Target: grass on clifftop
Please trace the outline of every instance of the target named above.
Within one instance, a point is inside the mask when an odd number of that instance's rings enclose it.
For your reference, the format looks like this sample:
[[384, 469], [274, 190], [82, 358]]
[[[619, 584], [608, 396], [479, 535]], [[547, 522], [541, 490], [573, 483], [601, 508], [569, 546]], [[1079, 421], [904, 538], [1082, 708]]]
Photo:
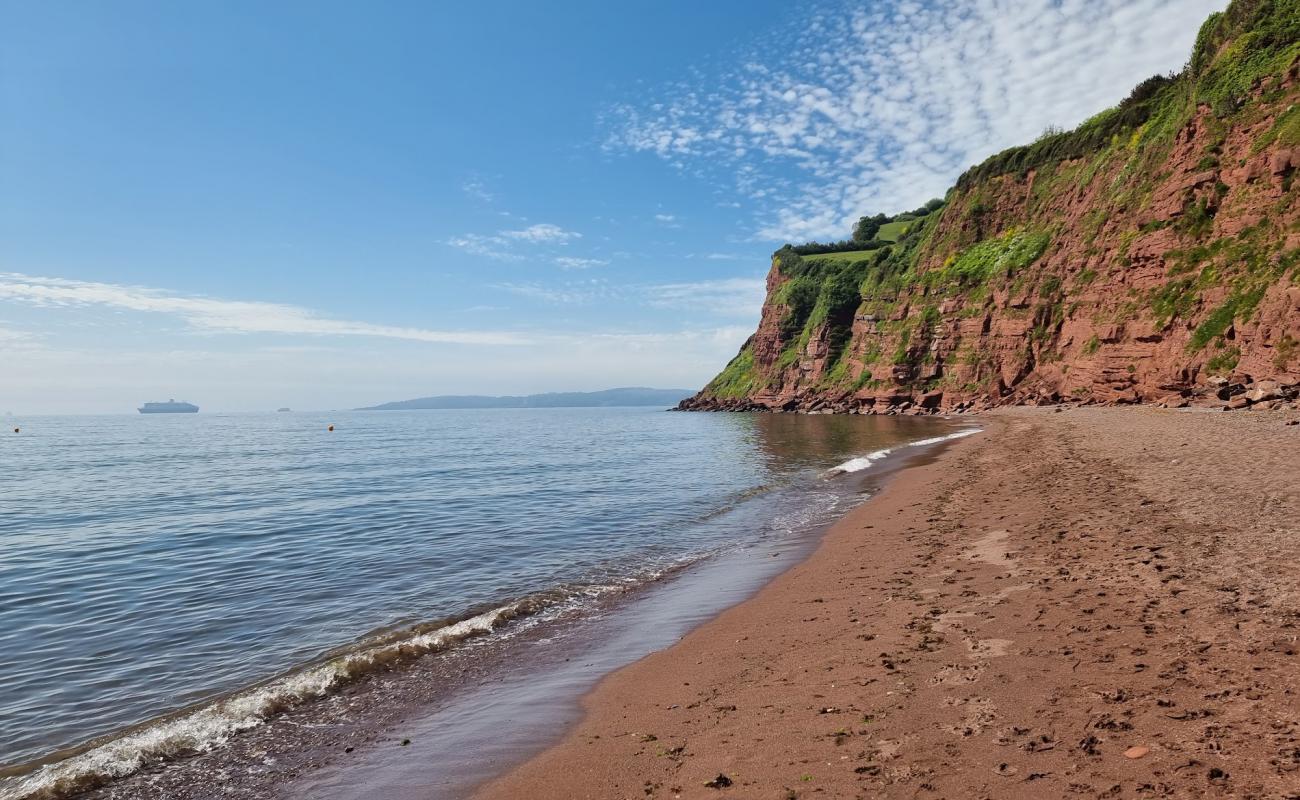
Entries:
[[915, 220], [899, 220], [882, 225], [876, 234], [876, 238], [880, 240], [893, 243], [898, 241], [911, 227]]

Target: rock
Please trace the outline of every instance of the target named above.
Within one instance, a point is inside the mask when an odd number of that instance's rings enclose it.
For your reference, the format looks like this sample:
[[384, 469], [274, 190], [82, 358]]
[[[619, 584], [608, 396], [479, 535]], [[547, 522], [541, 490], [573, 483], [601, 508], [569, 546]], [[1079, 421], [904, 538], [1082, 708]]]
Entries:
[[1150, 749], [1149, 747], [1138, 745], [1130, 748], [1124, 751], [1123, 755], [1129, 759], [1139, 759], [1144, 757], [1150, 753]]
[[729, 777], [721, 773], [712, 780], [705, 783], [704, 786], [708, 788], [717, 789], [721, 789], [732, 786], [733, 782]]
[[1245, 182], [1249, 183], [1257, 181], [1265, 176], [1269, 172], [1268, 165], [1262, 160], [1256, 160], [1247, 165], [1242, 176]]
[[1229, 410], [1236, 410], [1249, 407], [1251, 405], [1251, 401], [1244, 395], [1240, 395], [1228, 401], [1225, 408]]
[[1244, 384], [1236, 383], [1228, 383], [1219, 387], [1216, 393], [1217, 397], [1222, 400], [1227, 400], [1231, 398], [1242, 394], [1245, 390]]
[[1249, 389], [1245, 392], [1244, 396], [1253, 403], [1259, 403], [1265, 401], [1277, 399], [1280, 397], [1281, 386], [1278, 382], [1269, 380], [1257, 382]]
[[928, 380], [941, 377], [943, 372], [942, 364], [938, 362], [922, 365], [916, 377], [921, 380]]
[[922, 394], [917, 402], [919, 406], [926, 409], [933, 409], [937, 408], [941, 405], [944, 393], [941, 391], [937, 390]]

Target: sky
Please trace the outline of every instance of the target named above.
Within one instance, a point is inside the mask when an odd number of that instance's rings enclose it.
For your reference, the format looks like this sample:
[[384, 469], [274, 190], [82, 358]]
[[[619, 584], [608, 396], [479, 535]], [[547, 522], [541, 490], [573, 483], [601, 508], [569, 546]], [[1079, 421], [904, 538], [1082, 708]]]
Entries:
[[778, 0], [383, 2], [0, 2], [0, 413], [131, 413], [141, 402], [175, 397], [214, 411], [344, 408], [434, 394], [515, 394], [640, 386], [698, 389], [726, 364], [756, 325], [770, 255], [782, 242], [844, 238], [858, 215], [907, 210], [943, 193], [967, 166], [1054, 126], [1069, 128], [1124, 97], [1137, 81], [1184, 65], [1200, 23], [1224, 0], [982, 0], [789, 3]]

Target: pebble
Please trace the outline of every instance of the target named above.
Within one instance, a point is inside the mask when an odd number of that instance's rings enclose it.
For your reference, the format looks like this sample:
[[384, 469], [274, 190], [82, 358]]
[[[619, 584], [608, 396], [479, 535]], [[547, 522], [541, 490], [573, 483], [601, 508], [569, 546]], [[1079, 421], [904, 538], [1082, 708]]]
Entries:
[[1150, 753], [1150, 748], [1145, 746], [1134, 746], [1124, 751], [1123, 755], [1129, 759], [1139, 759], [1144, 757]]

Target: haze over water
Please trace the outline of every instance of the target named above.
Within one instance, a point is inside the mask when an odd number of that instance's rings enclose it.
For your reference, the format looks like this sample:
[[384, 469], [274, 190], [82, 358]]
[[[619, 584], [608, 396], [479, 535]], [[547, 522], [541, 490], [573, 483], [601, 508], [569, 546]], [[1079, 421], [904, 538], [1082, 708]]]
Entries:
[[0, 696], [0, 764], [20, 763], [291, 670], [325, 653], [352, 646], [374, 632], [454, 619], [543, 591], [575, 604], [610, 587], [627, 586], [711, 553], [804, 529], [857, 498], [854, 480], [826, 476], [828, 468], [868, 453], [950, 430], [930, 419], [665, 413], [657, 409], [555, 409], [29, 418], [0, 444], [6, 471], [0, 502], [0, 670], [7, 690]]

